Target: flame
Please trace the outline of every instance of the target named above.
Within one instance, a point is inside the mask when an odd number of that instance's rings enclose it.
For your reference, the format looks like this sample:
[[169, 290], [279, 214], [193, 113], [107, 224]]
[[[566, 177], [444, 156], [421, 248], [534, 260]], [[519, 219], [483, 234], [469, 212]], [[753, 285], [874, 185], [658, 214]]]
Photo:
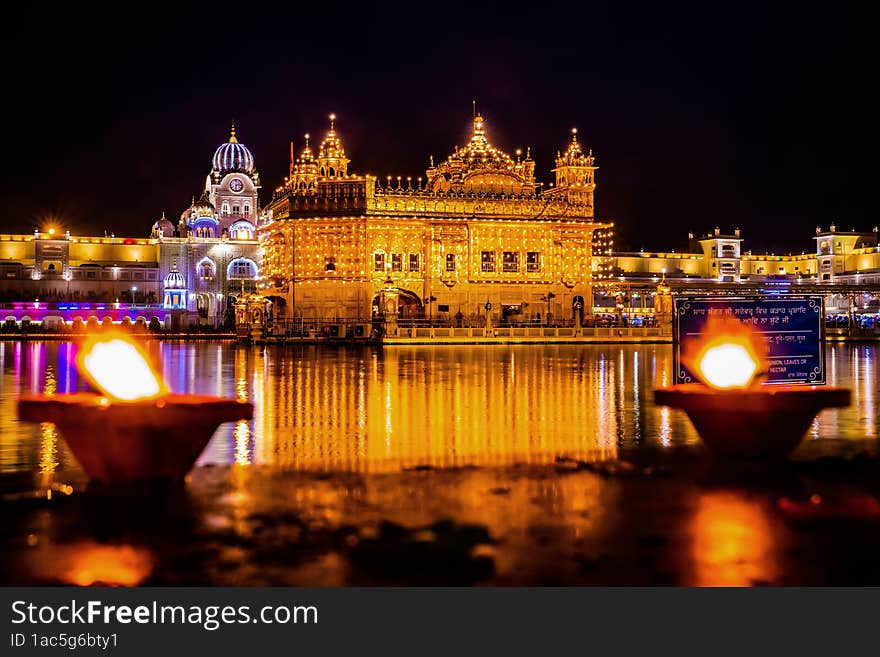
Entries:
[[689, 344], [683, 357], [683, 361], [690, 371], [706, 384], [717, 389], [743, 389], [758, 383], [767, 370], [767, 346], [760, 333], [752, 326], [733, 319], [720, 319], [710, 318], [702, 336]]
[[93, 336], [81, 347], [77, 356], [77, 367], [89, 380], [91, 384], [112, 400], [129, 402], [153, 399], [166, 394], [168, 389], [161, 375], [153, 368], [145, 351], [124, 334], [105, 335]]

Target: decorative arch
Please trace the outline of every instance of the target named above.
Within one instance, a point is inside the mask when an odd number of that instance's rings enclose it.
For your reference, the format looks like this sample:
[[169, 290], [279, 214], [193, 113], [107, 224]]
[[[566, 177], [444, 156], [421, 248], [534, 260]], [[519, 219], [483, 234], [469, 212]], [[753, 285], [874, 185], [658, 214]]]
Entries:
[[229, 228], [228, 231], [229, 236], [233, 239], [240, 239], [253, 240], [255, 236], [255, 227], [251, 222], [243, 220], [234, 222]]
[[205, 256], [196, 264], [196, 274], [199, 280], [213, 280], [216, 276], [216, 265], [212, 259], [206, 256]]
[[255, 262], [248, 258], [236, 258], [229, 263], [227, 270], [227, 278], [232, 279], [256, 279], [258, 275], [258, 268]]
[[203, 216], [201, 217], [197, 217], [190, 227], [192, 234], [197, 237], [210, 238], [217, 237], [217, 234], [219, 223], [215, 218]]

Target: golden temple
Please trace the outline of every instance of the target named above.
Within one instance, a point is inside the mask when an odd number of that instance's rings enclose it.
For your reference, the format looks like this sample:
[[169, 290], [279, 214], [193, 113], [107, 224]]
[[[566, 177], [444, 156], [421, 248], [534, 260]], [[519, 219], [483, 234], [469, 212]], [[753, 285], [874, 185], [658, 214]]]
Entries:
[[432, 158], [423, 178], [387, 178], [384, 184], [376, 176], [349, 174], [349, 160], [332, 114], [329, 129], [315, 156], [306, 134], [305, 146], [297, 158], [291, 157], [290, 174], [267, 205], [259, 230], [262, 247], [262, 294], [275, 302], [276, 317], [321, 321], [393, 315], [400, 318], [472, 322], [488, 318], [493, 322], [566, 319], [589, 311], [592, 281], [608, 275], [604, 260], [610, 252], [610, 225], [594, 219], [595, 159], [591, 151], [585, 152], [575, 130], [565, 151], [557, 154], [554, 183], [547, 189], [535, 181], [535, 163], [529, 151], [511, 156], [488, 142], [485, 118], [475, 112], [471, 139], [436, 166]]

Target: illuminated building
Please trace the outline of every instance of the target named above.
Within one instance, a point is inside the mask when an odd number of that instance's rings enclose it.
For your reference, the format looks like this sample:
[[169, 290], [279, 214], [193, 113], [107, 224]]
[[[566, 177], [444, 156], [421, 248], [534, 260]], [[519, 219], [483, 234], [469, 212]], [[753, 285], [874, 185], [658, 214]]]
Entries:
[[756, 254], [741, 249], [742, 238], [739, 228], [731, 234], [722, 234], [718, 228], [703, 237], [695, 238], [693, 232], [689, 236], [689, 248], [680, 252], [613, 252], [609, 260], [613, 278], [635, 279], [655, 277], [665, 273], [670, 280], [699, 280], [726, 283], [740, 283], [779, 279], [817, 283], [880, 283], [880, 253], [877, 228], [867, 232], [850, 231], [841, 233], [833, 224], [827, 232], [817, 227], [815, 250], [798, 254]]
[[203, 324], [217, 326], [223, 323], [230, 298], [256, 287], [260, 256], [255, 231], [259, 210], [258, 195], [260, 184], [252, 152], [237, 140], [234, 125], [229, 140], [216, 149], [203, 194], [184, 212], [177, 227], [163, 215], [153, 224], [150, 238], [76, 236], [57, 234], [54, 228], [28, 235], [0, 235], [0, 321], [71, 321], [77, 318], [118, 321], [141, 318], [165, 323], [170, 310], [180, 311], [183, 325]]
[[153, 225], [153, 236], [157, 243], [160, 271], [165, 275], [178, 268], [185, 282], [186, 297], [185, 308], [190, 314], [189, 324], [221, 325], [224, 321], [231, 297], [254, 290], [259, 273], [259, 247], [256, 236], [257, 217], [260, 211], [258, 194], [261, 184], [253, 155], [247, 146], [239, 141], [233, 123], [228, 141], [217, 148], [212, 159], [212, 168], [207, 176], [204, 189], [198, 200], [194, 199], [181, 216], [176, 230], [168, 220]]
[[483, 117], [475, 114], [470, 139], [437, 165], [431, 156], [424, 176], [384, 178], [349, 173], [351, 162], [333, 116], [327, 134], [316, 147], [308, 138], [296, 158], [292, 150], [289, 174], [263, 209], [258, 201], [261, 185], [253, 154], [232, 129], [229, 138], [215, 150], [202, 193], [194, 197], [176, 224], [164, 215], [153, 224], [150, 237], [80, 236], [49, 227], [30, 234], [0, 234], [0, 322], [87, 319], [120, 321], [125, 318], [164, 321], [174, 309], [183, 325], [222, 325], [233, 300], [243, 292], [259, 292], [273, 300], [275, 316], [330, 321], [386, 315], [454, 324], [485, 322], [488, 304], [493, 323], [571, 320], [579, 303], [582, 313], [653, 312], [652, 294], [663, 275], [674, 293], [710, 289], [728, 294], [760, 289], [761, 283], [828, 286], [828, 308], [879, 307], [871, 298], [847, 299], [854, 290], [880, 297], [880, 252], [877, 229], [867, 232], [816, 229], [815, 244], [801, 254], [754, 253], [744, 249], [740, 230], [693, 236], [682, 251], [626, 252], [615, 250], [612, 224], [595, 220], [596, 162], [574, 132], [565, 150], [556, 155], [552, 184], [536, 182], [535, 163], [528, 148], [511, 156], [489, 142]]
[[594, 220], [595, 160], [591, 152], [585, 153], [575, 131], [566, 149], [556, 157], [555, 182], [548, 190], [535, 180], [535, 163], [528, 151], [511, 156], [489, 143], [482, 115], [476, 114], [471, 139], [436, 166], [432, 156], [424, 178], [387, 178], [384, 183], [374, 176], [349, 174], [349, 159], [331, 114], [329, 130], [315, 154], [307, 139], [297, 159], [292, 158], [289, 177], [275, 191], [259, 230], [264, 249], [263, 294], [275, 300], [278, 316], [322, 320], [369, 317], [378, 315], [460, 321], [485, 318], [488, 308], [495, 323], [553, 317], [571, 319], [575, 307], [584, 308], [594, 277], [593, 250], [594, 232], [611, 226]]
[[[869, 232], [838, 231], [833, 223], [826, 232], [817, 226], [815, 249], [797, 254], [756, 253], [741, 250], [742, 238], [738, 228], [731, 234], [722, 234], [719, 228], [701, 237], [695, 238], [693, 232], [689, 236], [689, 248], [679, 252], [615, 252], [607, 259], [611, 273], [611, 285], [594, 298], [594, 313], [609, 313], [615, 295], [623, 294], [628, 302], [627, 312], [652, 314], [651, 298], [658, 281], [664, 276], [675, 293], [754, 293], [768, 290], [816, 293], [827, 287], [826, 308], [829, 313], [870, 312], [877, 312], [880, 281], [880, 252], [877, 228]], [[852, 296], [856, 291], [860, 292], [858, 301]]]

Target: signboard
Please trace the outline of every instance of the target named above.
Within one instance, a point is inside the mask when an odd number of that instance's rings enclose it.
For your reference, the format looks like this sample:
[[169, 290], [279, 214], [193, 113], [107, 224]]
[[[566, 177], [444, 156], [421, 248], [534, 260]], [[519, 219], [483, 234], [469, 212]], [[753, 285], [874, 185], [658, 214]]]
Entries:
[[680, 297], [675, 299], [674, 328], [674, 358], [675, 383], [687, 383], [696, 379], [681, 362], [681, 356], [689, 341], [698, 339], [710, 317], [725, 319], [737, 319], [756, 328], [767, 340], [769, 366], [765, 384], [825, 384], [824, 332], [824, 300], [822, 296], [799, 296], [775, 295], [763, 297]]

